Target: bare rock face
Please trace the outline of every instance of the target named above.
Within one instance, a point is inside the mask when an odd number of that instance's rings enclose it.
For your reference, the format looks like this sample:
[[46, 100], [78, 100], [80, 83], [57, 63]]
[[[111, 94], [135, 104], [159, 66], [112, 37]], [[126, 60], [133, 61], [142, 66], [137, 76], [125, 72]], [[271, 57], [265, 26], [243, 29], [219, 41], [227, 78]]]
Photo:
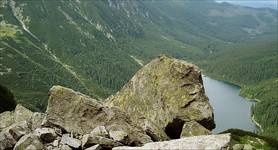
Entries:
[[140, 145], [149, 142], [151, 142], [151, 138], [145, 134], [143, 130], [132, 123], [130, 119], [125, 113], [120, 110], [116, 108], [109, 108], [105, 106], [93, 99], [87, 96], [80, 93], [74, 91], [70, 89], [59, 86], [54, 86], [50, 91], [50, 95], [47, 108], [46, 115], [46, 121], [45, 125], [54, 126], [61, 128], [67, 132], [82, 135], [88, 134], [94, 129], [99, 126], [104, 126], [108, 131], [118, 129], [116, 130], [121, 130], [127, 133], [130, 140], [130, 144]]
[[160, 149], [167, 150], [171, 150], [169, 149], [175, 150], [194, 149], [211, 149], [216, 150], [225, 149], [229, 149], [229, 147], [231, 140], [231, 135], [229, 134], [224, 134], [220, 135], [210, 135], [196, 136], [190, 137], [174, 140], [169, 141], [159, 142], [148, 143], [141, 147], [117, 147], [112, 149], [115, 150], [147, 150], [145, 149], [152, 150], [162, 150]]
[[[110, 107], [116, 107], [130, 114], [132, 121], [140, 124], [147, 119], [154, 123], [159, 129], [163, 129], [165, 133], [161, 132], [151, 132], [148, 134], [155, 133], [154, 137], [158, 137], [162, 140], [166, 140], [165, 132], [169, 138], [174, 139], [180, 138], [184, 125], [193, 121], [195, 121], [198, 127], [207, 129], [209, 131], [215, 128], [213, 113], [213, 110], [209, 102], [204, 90], [202, 78], [200, 70], [194, 65], [181, 60], [169, 58], [165, 56], [162, 56], [152, 61], [141, 69], [135, 75], [120, 91], [106, 100], [106, 104]], [[197, 132], [191, 132], [195, 135], [201, 135]], [[190, 132], [189, 127], [185, 132]]]

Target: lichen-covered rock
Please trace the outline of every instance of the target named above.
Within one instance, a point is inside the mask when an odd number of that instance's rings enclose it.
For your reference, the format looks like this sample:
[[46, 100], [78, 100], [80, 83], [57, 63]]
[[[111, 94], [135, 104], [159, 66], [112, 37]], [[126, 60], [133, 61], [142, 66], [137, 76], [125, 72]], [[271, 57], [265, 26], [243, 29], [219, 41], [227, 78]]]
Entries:
[[7, 111], [6, 111], [0, 114], [0, 131], [1, 131], [5, 128], [13, 124], [14, 122], [14, 117], [13, 112]]
[[28, 134], [22, 137], [16, 144], [14, 148], [14, 150], [37, 150], [45, 148], [43, 146], [43, 145], [42, 141], [35, 135], [34, 135], [30, 133], [31, 134]]
[[[117, 93], [106, 100], [106, 104], [111, 107], [117, 107], [129, 114], [134, 122], [140, 123], [142, 119], [148, 119], [153, 122], [162, 129], [167, 129], [166, 134], [172, 138], [179, 138], [184, 122], [195, 121], [202, 126], [210, 130], [211, 130], [215, 127], [213, 114], [213, 110], [209, 102], [204, 90], [202, 78], [200, 70], [194, 65], [181, 60], [169, 58], [165, 56], [162, 56], [152, 61], [137, 72], [133, 78]], [[167, 133], [175, 130], [180, 131], [171, 135]], [[158, 135], [163, 135], [163, 133], [159, 133]]]
[[33, 112], [28, 109], [24, 107], [20, 104], [18, 104], [15, 109], [14, 112], [14, 118], [15, 122], [28, 121], [30, 120], [33, 114]]
[[200, 125], [200, 124], [195, 121], [191, 121], [189, 122], [185, 122], [185, 123], [182, 130], [181, 137], [187, 137], [191, 136], [206, 135], [211, 134], [211, 131], [210, 131], [204, 127]]
[[54, 86], [50, 91], [50, 95], [47, 108], [46, 115], [46, 120], [45, 125], [52, 126], [56, 126], [61, 128], [69, 133], [74, 132], [72, 133], [83, 135], [88, 134], [95, 128], [99, 126], [105, 126], [107, 130], [113, 129], [125, 131], [128, 135], [130, 139], [130, 144], [132, 143], [138, 145], [145, 143], [151, 142], [151, 138], [140, 128], [133, 124], [129, 117], [126, 113], [116, 108], [109, 108], [105, 106], [93, 99], [87, 96], [73, 90], [59, 86]]
[[116, 147], [112, 149], [115, 150], [162, 150], [160, 149], [167, 150], [171, 150], [169, 149], [175, 150], [196, 149], [211, 149], [216, 150], [225, 149], [229, 149], [229, 146], [231, 142], [231, 135], [229, 134], [223, 134], [221, 135], [208, 135], [189, 137], [175, 140], [159, 142], [148, 143], [141, 147]]

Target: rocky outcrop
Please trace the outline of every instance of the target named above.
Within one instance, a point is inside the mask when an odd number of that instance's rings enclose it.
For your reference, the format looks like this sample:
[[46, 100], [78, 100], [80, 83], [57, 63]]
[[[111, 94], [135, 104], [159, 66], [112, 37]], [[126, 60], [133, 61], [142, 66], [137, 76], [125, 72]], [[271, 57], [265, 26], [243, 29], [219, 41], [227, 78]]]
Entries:
[[93, 99], [87, 96], [73, 90], [59, 86], [54, 86], [50, 91], [50, 95], [47, 108], [46, 115], [46, 119], [45, 126], [56, 126], [64, 130], [69, 133], [73, 133], [79, 135], [83, 135], [88, 134], [96, 128], [100, 126], [104, 126], [108, 131], [113, 130], [118, 130], [125, 131], [128, 135], [128, 140], [127, 144], [133, 144], [138, 145], [146, 143], [151, 141], [151, 138], [145, 134], [143, 130], [136, 125], [132, 123], [129, 117], [125, 113], [120, 110], [116, 108], [109, 108], [105, 106]]
[[[141, 69], [135, 75], [120, 91], [106, 100], [106, 104], [111, 107], [117, 107], [131, 115], [132, 120], [138, 124], [142, 124], [146, 119], [153, 123], [152, 127], [156, 127], [156, 129], [148, 128], [145, 131], [152, 135], [160, 140], [166, 140], [165, 134], [172, 139], [180, 138], [182, 131], [185, 135], [192, 135], [209, 134], [211, 130], [215, 127], [212, 107], [211, 106], [205, 93], [200, 70], [194, 65], [181, 60], [165, 57], [167, 56], [162, 56], [152, 61]], [[194, 120], [195, 128], [188, 128], [192, 123]], [[199, 128], [201, 132], [197, 132]], [[184, 132], [191, 132], [187, 134]]]
[[147, 150], [145, 149], [152, 150], [162, 150], [160, 149], [167, 150], [171, 149], [175, 150], [194, 149], [211, 149], [216, 150], [225, 149], [229, 149], [229, 147], [231, 140], [231, 135], [229, 134], [223, 134], [221, 135], [214, 135], [200, 136], [196, 136], [190, 137], [174, 140], [169, 141], [159, 142], [148, 143], [141, 147], [129, 147], [123, 146], [125, 147], [117, 147], [112, 149], [115, 150]]

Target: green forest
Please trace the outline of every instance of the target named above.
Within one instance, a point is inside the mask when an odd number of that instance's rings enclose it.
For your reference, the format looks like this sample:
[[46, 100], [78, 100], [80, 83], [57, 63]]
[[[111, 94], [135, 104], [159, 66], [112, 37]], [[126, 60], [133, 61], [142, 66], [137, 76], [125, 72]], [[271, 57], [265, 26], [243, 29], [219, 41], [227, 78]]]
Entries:
[[[259, 101], [252, 109], [255, 120], [262, 125], [261, 134], [278, 138], [278, 64], [277, 11], [270, 9], [257, 9], [233, 5], [226, 3], [217, 3], [212, 0], [194, 1], [187, 0], [183, 1], [153, 1], [79, 0], [0, 0], [0, 83], [12, 92], [17, 103], [20, 103], [34, 111], [45, 111], [47, 105], [48, 91], [54, 85], [62, 85], [91, 96], [100, 101], [119, 90], [141, 67], [152, 59], [163, 54], [197, 64], [206, 74], [213, 78], [230, 82], [239, 85], [241, 89], [241, 95], [250, 99], [258, 99]], [[15, 107], [13, 102], [11, 108]]]

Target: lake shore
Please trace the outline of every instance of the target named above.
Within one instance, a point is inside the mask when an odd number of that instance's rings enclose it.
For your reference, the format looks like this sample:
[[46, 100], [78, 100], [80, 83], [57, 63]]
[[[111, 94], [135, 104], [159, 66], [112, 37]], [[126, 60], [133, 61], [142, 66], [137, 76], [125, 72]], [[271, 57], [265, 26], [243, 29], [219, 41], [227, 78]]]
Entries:
[[253, 115], [252, 114], [252, 118], [251, 118], [253, 123], [262, 131], [263, 131], [263, 129], [261, 125], [255, 120], [255, 116]]

